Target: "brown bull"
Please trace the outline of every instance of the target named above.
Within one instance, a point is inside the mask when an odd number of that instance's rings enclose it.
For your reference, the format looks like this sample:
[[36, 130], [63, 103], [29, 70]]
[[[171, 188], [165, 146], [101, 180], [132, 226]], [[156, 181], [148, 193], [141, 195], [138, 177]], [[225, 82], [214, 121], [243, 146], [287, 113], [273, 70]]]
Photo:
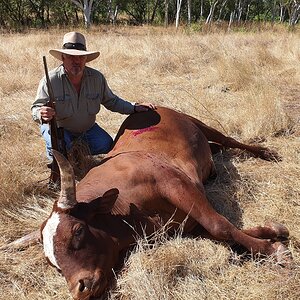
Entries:
[[159, 109], [129, 116], [119, 130], [114, 147], [106, 156], [101, 165], [92, 169], [78, 184], [76, 188], [72, 167], [61, 155], [55, 153], [62, 174], [61, 193], [59, 199], [55, 202], [52, 213], [42, 226], [41, 232], [45, 255], [50, 263], [61, 271], [67, 282], [74, 299], [91, 299], [102, 295], [109, 283], [121, 251], [126, 249], [136, 241], [136, 235], [145, 231], [148, 235], [171, 220], [170, 229], [175, 229], [189, 216], [183, 230], [188, 233], [198, 225], [202, 226], [206, 233], [214, 239], [222, 241], [233, 241], [253, 252], [269, 255], [274, 254], [279, 258], [286, 249], [280, 242], [274, 242], [280, 237], [288, 237], [288, 231], [284, 226], [276, 223], [263, 227], [257, 227], [245, 230], [239, 230], [226, 219], [215, 211], [206, 198], [203, 184], [214, 170], [211, 151], [208, 141], [227, 147], [243, 149], [263, 159], [269, 160], [277, 158], [275, 153], [265, 148], [242, 144], [226, 136], [191, 117], [166, 108]]

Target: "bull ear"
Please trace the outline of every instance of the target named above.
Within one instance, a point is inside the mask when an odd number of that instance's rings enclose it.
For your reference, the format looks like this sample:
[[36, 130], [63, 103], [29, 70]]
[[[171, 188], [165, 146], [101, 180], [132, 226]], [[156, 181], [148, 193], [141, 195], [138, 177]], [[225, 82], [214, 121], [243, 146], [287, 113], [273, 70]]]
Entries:
[[104, 193], [102, 197], [97, 198], [91, 202], [89, 203], [82, 202], [78, 202], [71, 210], [71, 215], [81, 220], [85, 220], [88, 224], [96, 215], [103, 214], [109, 214], [111, 211], [114, 205], [119, 193], [118, 189], [114, 188]]
[[117, 199], [119, 194], [119, 190], [115, 188], [113, 188], [104, 193], [102, 197], [98, 200], [97, 207], [98, 213], [104, 214], [109, 213], [110, 213]]

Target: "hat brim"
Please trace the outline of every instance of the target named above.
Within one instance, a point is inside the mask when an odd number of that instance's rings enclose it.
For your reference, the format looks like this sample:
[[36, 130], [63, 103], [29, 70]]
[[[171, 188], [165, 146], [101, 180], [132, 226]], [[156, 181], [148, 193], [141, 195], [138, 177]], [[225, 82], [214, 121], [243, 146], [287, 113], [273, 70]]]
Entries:
[[49, 51], [50, 54], [57, 59], [62, 61], [62, 54], [66, 54], [70, 55], [79, 56], [86, 55], [87, 57], [86, 63], [87, 62], [89, 62], [97, 58], [100, 54], [100, 52], [96, 51], [90, 52], [92, 51], [85, 51], [73, 49], [53, 49]]

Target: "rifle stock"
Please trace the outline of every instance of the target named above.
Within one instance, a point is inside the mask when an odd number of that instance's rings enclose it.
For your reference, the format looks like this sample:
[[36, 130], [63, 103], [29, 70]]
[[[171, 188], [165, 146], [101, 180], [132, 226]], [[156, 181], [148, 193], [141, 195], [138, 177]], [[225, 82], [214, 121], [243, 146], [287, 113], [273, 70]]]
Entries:
[[[56, 119], [55, 115], [50, 121], [49, 123], [51, 140], [52, 149], [59, 151], [62, 154], [67, 158], [67, 154], [65, 144], [63, 133], [63, 129], [62, 127], [58, 128], [56, 120]], [[48, 72], [47, 61], [46, 63], [46, 58], [47, 57], [43, 56], [43, 61], [44, 67], [47, 86], [49, 98], [47, 105], [55, 110], [55, 100], [53, 91]], [[53, 161], [51, 167], [51, 171], [49, 184], [50, 186], [59, 184], [60, 178], [59, 168], [57, 163], [55, 159], [53, 157]]]

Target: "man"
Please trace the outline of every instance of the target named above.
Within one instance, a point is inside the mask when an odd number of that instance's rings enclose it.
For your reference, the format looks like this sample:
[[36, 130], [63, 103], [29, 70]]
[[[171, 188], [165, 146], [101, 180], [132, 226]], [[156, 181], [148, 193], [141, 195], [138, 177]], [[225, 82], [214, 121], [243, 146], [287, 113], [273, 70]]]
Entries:
[[113, 141], [110, 135], [96, 123], [96, 116], [100, 109], [101, 104], [111, 111], [126, 114], [145, 111], [156, 108], [152, 103], [134, 104], [124, 100], [115, 95], [110, 89], [103, 74], [96, 70], [86, 66], [87, 63], [97, 58], [100, 53], [93, 51], [87, 51], [85, 38], [81, 33], [75, 32], [70, 32], [64, 35], [62, 49], [58, 49], [50, 50], [49, 53], [63, 63], [59, 67], [49, 72], [49, 75], [55, 99], [55, 110], [45, 104], [49, 101], [48, 91], [45, 76], [40, 82], [37, 92], [36, 98], [31, 108], [33, 119], [40, 123], [41, 133], [46, 143], [46, 148], [47, 156], [52, 162], [51, 145], [51, 139], [49, 129], [49, 122], [55, 115], [58, 127], [64, 127], [64, 138], [68, 151], [72, 146], [72, 142], [79, 138], [85, 141], [88, 145], [92, 155], [106, 153], [111, 149]]

